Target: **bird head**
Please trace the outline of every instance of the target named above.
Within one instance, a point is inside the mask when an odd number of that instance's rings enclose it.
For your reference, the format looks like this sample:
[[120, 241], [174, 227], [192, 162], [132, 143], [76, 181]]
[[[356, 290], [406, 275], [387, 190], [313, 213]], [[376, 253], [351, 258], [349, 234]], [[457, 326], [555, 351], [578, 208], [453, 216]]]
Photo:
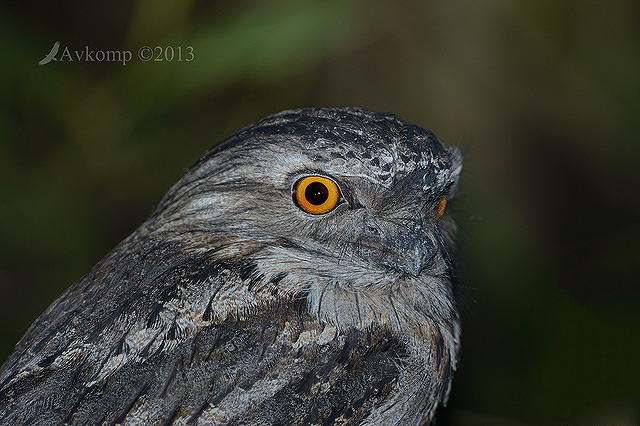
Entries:
[[409, 298], [414, 286], [434, 293], [433, 300], [441, 300], [451, 312], [451, 284], [453, 273], [453, 239], [455, 224], [445, 207], [455, 196], [463, 157], [457, 149], [444, 147], [431, 132], [407, 123], [392, 115], [351, 108], [288, 110], [265, 119], [238, 132], [208, 153], [169, 191], [151, 219], [168, 227], [181, 238], [190, 234], [194, 246], [206, 251], [207, 240], [217, 238], [211, 244], [221, 256], [219, 237], [234, 242], [223, 251], [230, 257], [239, 252], [251, 259], [251, 271], [266, 285], [271, 277], [279, 277], [277, 287], [282, 290], [288, 280], [307, 283], [311, 299], [316, 301], [330, 293], [386, 295], [406, 291]]

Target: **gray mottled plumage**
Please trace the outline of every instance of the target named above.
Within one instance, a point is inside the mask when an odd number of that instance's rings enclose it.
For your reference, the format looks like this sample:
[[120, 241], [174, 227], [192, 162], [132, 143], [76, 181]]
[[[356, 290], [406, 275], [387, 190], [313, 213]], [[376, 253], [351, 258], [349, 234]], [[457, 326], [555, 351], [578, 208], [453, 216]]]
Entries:
[[[266, 118], [232, 135], [195, 164], [166, 195], [150, 218], [59, 298], [35, 321], [0, 370], [0, 420], [2, 424], [112, 423], [135, 424], [419, 424], [431, 421], [437, 406], [446, 400], [458, 352], [459, 322], [454, 299], [453, 219], [447, 213], [438, 220], [437, 205], [442, 196], [454, 198], [462, 159], [458, 150], [444, 147], [430, 132], [389, 115], [353, 108], [291, 110]], [[330, 213], [315, 216], [301, 210], [291, 197], [294, 183], [307, 174], [332, 178], [341, 190], [341, 203]]]

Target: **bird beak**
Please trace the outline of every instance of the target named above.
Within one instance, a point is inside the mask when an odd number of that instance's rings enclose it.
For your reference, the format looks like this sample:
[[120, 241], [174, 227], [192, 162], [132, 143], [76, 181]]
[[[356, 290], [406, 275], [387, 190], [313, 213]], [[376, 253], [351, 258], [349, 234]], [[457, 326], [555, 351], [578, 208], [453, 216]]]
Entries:
[[396, 244], [391, 250], [392, 255], [383, 260], [383, 264], [399, 271], [415, 277], [419, 276], [424, 269], [432, 265], [437, 250], [428, 237], [422, 233], [419, 237], [413, 236], [399, 236]]
[[430, 237], [421, 228], [412, 233], [405, 232], [401, 233], [382, 233], [378, 231], [374, 233], [382, 236], [378, 238], [367, 237], [360, 240], [358, 245], [365, 256], [393, 270], [416, 277], [420, 275], [423, 270], [431, 265], [437, 252], [437, 248]]

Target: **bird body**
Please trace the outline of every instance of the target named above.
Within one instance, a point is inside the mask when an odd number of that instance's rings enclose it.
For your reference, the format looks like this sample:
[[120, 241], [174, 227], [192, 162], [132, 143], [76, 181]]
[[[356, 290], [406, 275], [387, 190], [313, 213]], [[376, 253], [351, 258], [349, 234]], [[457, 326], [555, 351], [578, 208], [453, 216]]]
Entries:
[[389, 115], [353, 108], [286, 110], [239, 131], [210, 151], [170, 189], [149, 219], [60, 297], [33, 324], [0, 370], [0, 424], [17, 424], [421, 424], [431, 420], [438, 406], [446, 400], [457, 358], [460, 330], [454, 292], [454, 222], [443, 206], [455, 195], [462, 159], [458, 150], [444, 147], [430, 132]]

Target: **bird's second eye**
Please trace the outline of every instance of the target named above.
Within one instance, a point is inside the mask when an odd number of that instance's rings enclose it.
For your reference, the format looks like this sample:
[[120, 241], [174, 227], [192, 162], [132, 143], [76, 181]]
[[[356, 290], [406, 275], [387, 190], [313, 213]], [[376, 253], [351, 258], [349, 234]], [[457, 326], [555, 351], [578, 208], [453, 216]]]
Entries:
[[445, 213], [447, 204], [447, 200], [445, 196], [442, 196], [439, 201], [437, 205], [436, 204], [435, 212], [434, 216], [436, 220], [439, 220], [444, 214]]
[[334, 209], [338, 203], [340, 198], [340, 192], [336, 184], [330, 179], [319, 176], [308, 176], [301, 179], [295, 184], [294, 191], [294, 199], [297, 205], [303, 210], [308, 213], [317, 215], [327, 213]]

